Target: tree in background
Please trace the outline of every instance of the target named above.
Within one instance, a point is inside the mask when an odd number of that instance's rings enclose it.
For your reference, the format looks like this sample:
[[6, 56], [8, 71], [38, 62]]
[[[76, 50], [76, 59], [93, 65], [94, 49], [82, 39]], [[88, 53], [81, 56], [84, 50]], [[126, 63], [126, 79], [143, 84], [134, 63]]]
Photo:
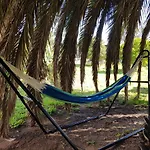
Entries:
[[[132, 65], [138, 55], [140, 51], [141, 40], [143, 39], [140, 38], [134, 38], [132, 49], [131, 61]], [[138, 75], [137, 80], [140, 81], [141, 79], [141, 67], [143, 66], [147, 66], [148, 62], [147, 63], [147, 59], [143, 59], [142, 61], [142, 65], [140, 62], [138, 70]], [[149, 50], [150, 48], [150, 40], [146, 40], [145, 43], [144, 49]], [[138, 83], [137, 91], [137, 95], [136, 97], [138, 100], [140, 93], [140, 83]], [[120, 56], [121, 60], [123, 56], [122, 53], [122, 52], [124, 45], [125, 44], [121, 44], [121, 52]]]
[[[105, 60], [106, 58], [106, 47], [103, 41], [100, 46], [99, 44], [100, 48], [101, 46], [101, 52], [99, 57], [100, 57], [99, 61]], [[93, 56], [92, 58], [93, 54], [93, 45], [95, 41], [95, 39], [92, 39], [92, 41], [88, 51], [87, 58], [88, 61], [92, 61], [92, 60]]]
[[[138, 55], [139, 53], [140, 44], [141, 42], [141, 38], [134, 38], [132, 49], [132, 57], [131, 62], [132, 64]], [[150, 40], [146, 40], [145, 46], [144, 49], [149, 50], [150, 50]], [[143, 66], [147, 66], [147, 62], [148, 63], [146, 59], [143, 59], [142, 64]]]

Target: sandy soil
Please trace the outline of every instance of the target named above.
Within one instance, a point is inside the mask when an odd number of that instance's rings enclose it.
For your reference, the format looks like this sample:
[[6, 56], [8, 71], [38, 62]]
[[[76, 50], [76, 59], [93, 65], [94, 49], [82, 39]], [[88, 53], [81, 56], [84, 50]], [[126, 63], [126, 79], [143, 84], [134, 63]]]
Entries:
[[[144, 117], [147, 113], [147, 109], [143, 107], [127, 106], [121, 106], [119, 105], [112, 108], [108, 116], [102, 119], [94, 120], [84, 124], [80, 125], [64, 130], [70, 138], [74, 144], [81, 148], [78, 150], [96, 150], [113, 141], [131, 132], [144, 126]], [[72, 150], [69, 144], [64, 139], [58, 131], [53, 134], [45, 135], [38, 126], [34, 127], [28, 127], [27, 124], [15, 129], [12, 129], [10, 134], [12, 138], [15, 138], [15, 140], [7, 141], [9, 140], [0, 139], [0, 149], [3, 150]], [[58, 123], [63, 124], [71, 123], [83, 119], [87, 118], [91, 116], [94, 116], [101, 112], [101, 113], [105, 112], [106, 108], [99, 108], [95, 106], [90, 107], [84, 106], [79, 106], [81, 107], [76, 107], [72, 109], [71, 113], [68, 114], [63, 108], [58, 108], [56, 113], [52, 115]], [[138, 150], [140, 143], [140, 138], [139, 134], [138, 134], [128, 139], [124, 142], [109, 149], [120, 150]], [[44, 120], [43, 123], [45, 127], [50, 129], [54, 129], [52, 125], [46, 120]]]

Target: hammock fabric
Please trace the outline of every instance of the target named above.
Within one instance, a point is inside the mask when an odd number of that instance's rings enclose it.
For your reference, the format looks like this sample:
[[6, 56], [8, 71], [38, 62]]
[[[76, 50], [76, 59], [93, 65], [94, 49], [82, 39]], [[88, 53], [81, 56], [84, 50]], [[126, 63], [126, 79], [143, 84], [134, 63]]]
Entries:
[[103, 100], [115, 94], [116, 93], [118, 93], [121, 89], [125, 87], [130, 80], [131, 79], [131, 75], [134, 71], [137, 66], [143, 57], [143, 55], [139, 55], [139, 56], [136, 60], [132, 67], [127, 74], [122, 77], [110, 86], [100, 92], [97, 93], [90, 96], [79, 96], [73, 95], [69, 93], [63, 91], [53, 86], [49, 85], [45, 83], [41, 83], [35, 79], [25, 74], [20, 70], [15, 67], [6, 61], [2, 58], [3, 60], [12, 71], [21, 79], [27, 84], [31, 85], [30, 86], [44, 94], [54, 98], [60, 100], [71, 103], [76, 103], [81, 104], [95, 102]]
[[41, 90], [42, 93], [51, 97], [61, 100], [66, 101], [64, 102], [77, 103], [81, 104], [95, 102], [103, 100], [106, 98], [107, 98], [115, 94], [116, 93], [118, 93], [122, 88], [126, 86], [129, 81], [130, 81], [131, 77], [130, 77], [126, 75], [125, 75], [116, 82], [107, 88], [102, 91], [97, 93], [90, 96], [79, 96], [73, 95], [69, 93], [63, 91], [50, 85], [46, 84], [45, 88]]

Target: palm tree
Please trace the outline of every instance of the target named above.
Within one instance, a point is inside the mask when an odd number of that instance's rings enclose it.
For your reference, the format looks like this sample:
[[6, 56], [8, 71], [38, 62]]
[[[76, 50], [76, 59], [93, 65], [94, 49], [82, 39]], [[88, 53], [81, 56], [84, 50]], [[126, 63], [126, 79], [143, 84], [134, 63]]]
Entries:
[[[15, 0], [10, 0], [6, 1], [1, 1], [0, 5], [1, 9], [0, 19], [1, 23], [0, 28], [0, 45], [1, 49], [0, 53], [4, 58], [12, 63], [12, 64], [20, 69], [27, 70], [28, 74], [38, 79], [39, 80], [43, 79], [45, 76], [44, 58], [46, 43], [47, 42], [51, 27], [56, 14], [61, 5], [61, 1], [51, 3], [51, 6], [49, 6], [50, 2], [45, 0], [41, 1]], [[9, 119], [14, 109], [16, 97], [12, 95], [15, 95], [3, 78], [1, 76], [0, 84], [2, 88], [1, 94], [0, 105], [0, 109], [2, 113], [2, 119], [0, 129], [0, 136], [7, 137], [8, 135], [8, 131]], [[31, 89], [32, 93], [40, 99], [40, 95]], [[34, 76], [31, 73], [34, 71], [37, 74]]]
[[[22, 69], [26, 54], [27, 50], [26, 40], [28, 38], [25, 30], [27, 30], [27, 24], [24, 23], [24, 18], [23, 14], [27, 11], [27, 7], [31, 1], [13, 1], [15, 2], [9, 1], [1, 1], [0, 9], [1, 9], [1, 15], [0, 23], [1, 21], [0, 30], [0, 55], [4, 57], [14, 65], [19, 68]], [[0, 131], [0, 135], [6, 137], [8, 136], [8, 127], [9, 119], [13, 111], [15, 104], [16, 97], [14, 93], [3, 78], [1, 76], [0, 78], [2, 90], [0, 97], [1, 97], [0, 102], [1, 109], [2, 115]], [[12, 81], [13, 83], [13, 79], [11, 79]], [[17, 16], [17, 18], [14, 17]], [[21, 28], [24, 27], [23, 29]]]
[[[125, 42], [123, 49], [123, 60], [122, 62], [124, 75], [130, 68], [131, 62], [132, 45], [136, 30], [138, 28], [143, 10], [148, 13], [145, 27], [143, 32], [140, 50], [144, 49], [145, 41], [148, 35], [150, 28], [150, 9], [148, 9], [150, 5], [150, 0], [80, 0], [77, 1], [71, 0], [2, 0], [0, 2], [0, 55], [9, 61], [15, 66], [25, 71], [30, 75], [39, 80], [45, 78], [47, 70], [46, 65], [44, 60], [47, 42], [49, 39], [50, 32], [55, 32], [54, 55], [53, 60], [54, 68], [53, 66], [54, 81], [55, 85], [59, 85], [59, 80], [62, 89], [71, 93], [73, 84], [75, 71], [75, 59], [77, 52], [77, 45], [79, 45], [79, 49], [81, 56], [80, 69], [81, 85], [82, 87], [84, 81], [86, 60], [89, 48], [93, 38], [93, 36], [95, 40], [93, 45], [92, 58], [93, 79], [96, 91], [99, 91], [97, 82], [98, 78], [98, 70], [101, 51], [102, 34], [106, 22], [109, 26], [109, 33], [107, 46], [106, 69], [106, 86], [109, 86], [110, 72], [113, 65], [114, 79], [117, 80], [118, 66], [120, 51], [120, 47], [123, 31], [126, 33]], [[0, 94], [0, 109], [2, 116], [1, 120], [0, 133], [4, 137], [8, 136], [9, 119], [14, 109], [16, 96], [15, 95], [4, 79], [0, 76], [0, 85], [1, 89]], [[37, 98], [41, 100], [40, 94], [31, 89], [31, 91]], [[125, 99], [128, 99], [127, 86], [125, 92]], [[140, 68], [139, 70], [139, 81], [140, 79]], [[39, 111], [34, 109], [35, 113]], [[36, 72], [33, 75], [32, 72]]]

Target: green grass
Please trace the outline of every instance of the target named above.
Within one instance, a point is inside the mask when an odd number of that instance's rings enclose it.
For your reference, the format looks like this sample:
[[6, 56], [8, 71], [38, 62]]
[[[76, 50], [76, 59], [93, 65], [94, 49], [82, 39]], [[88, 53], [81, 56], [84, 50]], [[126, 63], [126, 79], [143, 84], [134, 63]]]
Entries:
[[[132, 105], [139, 105], [146, 106], [147, 104], [147, 100], [148, 94], [147, 84], [141, 84], [141, 91], [140, 98], [138, 99], [135, 97], [137, 96], [136, 89], [137, 83], [131, 83], [133, 84], [129, 84], [129, 100], [127, 103], [127, 104]], [[20, 100], [17, 100], [15, 110], [13, 115], [10, 120], [10, 124], [12, 128], [17, 127], [25, 122], [26, 119], [28, 114], [26, 109], [23, 105]], [[75, 95], [90, 95], [95, 93], [95, 88], [92, 87], [93, 81], [92, 82], [91, 68], [90, 66], [86, 66], [86, 74], [87, 78], [85, 83], [88, 88], [84, 88], [86, 89], [83, 91], [80, 90], [79, 79], [75, 80], [76, 81], [78, 86], [75, 87], [73, 93]], [[43, 105], [46, 110], [51, 114], [55, 112], [56, 112], [56, 107], [58, 106], [62, 106], [64, 103], [58, 100], [53, 99], [43, 95]], [[99, 75], [100, 85], [99, 83], [100, 90], [102, 90], [104, 89], [106, 84], [105, 81], [105, 69], [103, 66], [101, 69], [100, 67]], [[121, 105], [124, 101], [124, 88], [120, 93], [117, 99]], [[147, 78], [147, 69], [145, 66], [142, 70], [142, 80], [144, 80], [144, 82]], [[111, 73], [110, 84], [114, 82], [113, 75]], [[118, 78], [120, 78], [122, 75], [121, 70], [119, 70]], [[137, 78], [137, 74], [135, 73], [132, 79], [136, 80]], [[92, 104], [88, 104], [87, 107], [90, 107], [91, 105]], [[77, 67], [77, 72], [79, 68], [80, 67]], [[22, 93], [24, 92], [20, 90], [21, 94]], [[78, 109], [79, 108], [75, 107], [74, 109]], [[77, 75], [77, 78], [79, 78], [79, 75]], [[91, 78], [91, 82], [90, 80]], [[75, 106], [77, 105], [73, 105]], [[113, 96], [112, 97], [113, 99]], [[105, 104], [105, 101], [104, 102]]]
[[[10, 126], [13, 128], [17, 127], [23, 124], [25, 121], [28, 115], [27, 111], [25, 107], [19, 99], [17, 99], [16, 104], [15, 110], [10, 120]], [[48, 113], [52, 114], [52, 113], [56, 112], [56, 107], [59, 106], [63, 105], [64, 103], [60, 101], [56, 100], [52, 98], [46, 97], [48, 96], [43, 95], [43, 105], [45, 109], [46, 109]]]
[[24, 106], [21, 101], [17, 100], [15, 110], [10, 120], [10, 124], [12, 128], [17, 127], [25, 122], [25, 120], [27, 116], [27, 112]]
[[53, 113], [56, 111], [56, 107], [59, 106], [65, 105], [64, 104], [64, 102], [51, 98], [44, 95], [43, 98], [43, 104], [44, 108], [48, 111], [48, 113], [52, 114]]

